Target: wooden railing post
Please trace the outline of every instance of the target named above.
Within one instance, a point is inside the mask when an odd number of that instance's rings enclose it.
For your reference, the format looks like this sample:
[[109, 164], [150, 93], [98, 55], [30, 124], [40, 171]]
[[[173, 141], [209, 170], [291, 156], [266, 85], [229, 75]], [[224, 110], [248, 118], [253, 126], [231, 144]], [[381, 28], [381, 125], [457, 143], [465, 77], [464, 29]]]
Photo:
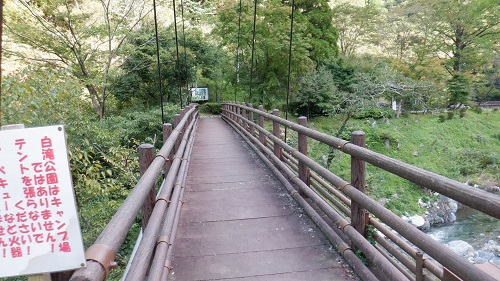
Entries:
[[[146, 171], [154, 159], [155, 158], [154, 153], [154, 145], [147, 143], [141, 144], [138, 148], [139, 157], [139, 161], [140, 175], [142, 176]], [[153, 185], [151, 188], [150, 192], [147, 197], [143, 204], [142, 209], [142, 228], [145, 229], [147, 225], [155, 204], [156, 198], [155, 186]]]
[[[185, 108], [185, 114], [191, 109], [191, 105], [187, 105]], [[190, 124], [192, 119], [192, 115], [189, 115], [187, 124]]]
[[[255, 127], [251, 124], [249, 122], [249, 131], [252, 136], [255, 136]], [[250, 122], [254, 122], [253, 111], [249, 111], [248, 120], [249, 118]], [[250, 104], [249, 102], [248, 107], [253, 108], [253, 106], [251, 102]]]
[[[246, 121], [247, 117], [246, 113], [246, 109], [242, 108], [241, 111], [241, 115], [243, 116], [241, 120], [242, 121], [242, 125], [244, 130], [247, 130], [247, 123]], [[241, 102], [242, 106], [245, 106], [246, 104], [245, 102]]]
[[416, 254], [416, 270], [415, 275], [416, 273], [416, 277], [415, 281], [422, 281], [424, 280], [423, 267], [424, 258], [423, 257], [423, 253], [419, 251], [417, 251]]
[[[366, 172], [365, 162], [355, 157], [351, 156], [351, 185], [360, 191], [364, 193], [366, 184], [365, 178]], [[367, 223], [367, 212], [360, 204], [353, 200], [351, 202], [351, 223], [354, 228], [361, 234], [365, 237], [367, 237], [366, 227]], [[351, 136], [352, 143], [356, 145], [361, 147], [365, 147], [366, 141], [366, 134], [362, 131], [354, 131]], [[353, 245], [352, 245], [353, 249], [357, 248]]]
[[[273, 135], [278, 138], [280, 138], [281, 131], [280, 130], [280, 124], [277, 122], [273, 121]], [[283, 155], [281, 147], [276, 143], [274, 145], [274, 153], [277, 158], [281, 160], [283, 160]], [[278, 109], [274, 109], [272, 112], [273, 115], [279, 117], [280, 115], [280, 113]]]
[[241, 115], [241, 109], [238, 105], [234, 106], [236, 107], [236, 115], [237, 115], [236, 117], [237, 123], [241, 125], [242, 123], [242, 118], [238, 116]]
[[183, 119], [185, 115], [186, 111], [186, 108], [182, 109], [180, 111], [180, 118]]
[[[303, 182], [309, 186], [310, 186], [310, 171], [306, 164], [303, 161], [299, 160], [298, 169], [299, 167], [299, 177]], [[299, 133], [298, 134], [298, 151], [306, 156], [308, 155], [308, 151], [307, 136], [303, 134]], [[298, 118], [298, 124], [307, 127], [307, 117], [302, 116]]]
[[237, 121], [238, 120], [236, 115], [237, 113], [237, 108], [235, 102], [233, 105], [232, 103], [232, 108], [231, 112], [233, 113], [233, 119], [236, 123]]
[[[265, 134], [261, 131], [259, 131], [259, 138], [260, 142], [264, 145], [266, 144], [266, 138]], [[263, 115], [259, 115], [258, 120], [258, 125], [263, 128], [264, 126], [264, 117]], [[264, 109], [263, 105], [259, 105], [258, 108], [259, 111], [264, 111]]]
[[[167, 140], [170, 136], [172, 132], [172, 124], [168, 123], [164, 124], [163, 125], [163, 144], [165, 144]], [[171, 151], [165, 164], [165, 170], [164, 168], [165, 173], [165, 177], [167, 175], [170, 169], [173, 159], [174, 155], [173, 151]]]

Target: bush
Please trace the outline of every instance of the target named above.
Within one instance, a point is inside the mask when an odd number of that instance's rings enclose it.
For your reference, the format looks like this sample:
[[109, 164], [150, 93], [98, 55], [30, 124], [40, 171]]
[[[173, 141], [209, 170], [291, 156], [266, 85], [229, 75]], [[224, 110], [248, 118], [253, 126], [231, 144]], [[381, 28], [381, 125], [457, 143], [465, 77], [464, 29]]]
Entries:
[[222, 111], [222, 107], [220, 103], [208, 102], [210, 103], [205, 103], [200, 106], [200, 110], [202, 113], [206, 113], [211, 114], [220, 115]]
[[464, 118], [466, 114], [466, 110], [465, 108], [461, 108], [459, 111], [459, 116], [460, 118]]
[[471, 106], [471, 110], [476, 113], [481, 114], [483, 110], [481, 110], [483, 109], [477, 106], [473, 106], [472, 108]]
[[448, 111], [447, 114], [447, 119], [449, 120], [453, 119], [454, 115], [454, 112], [452, 111]]
[[366, 141], [370, 146], [370, 147], [374, 147], [378, 145], [385, 145], [387, 140], [390, 144], [396, 144], [399, 142], [397, 134], [395, 132], [388, 130], [375, 130], [375, 131], [369, 134]]
[[489, 166], [496, 165], [499, 161], [499, 154], [491, 154], [491, 151], [468, 148], [463, 150], [458, 153], [457, 158], [456, 167], [461, 175], [467, 176], [474, 174], [479, 173]]
[[446, 116], [444, 115], [439, 115], [439, 119], [438, 119], [440, 123], [444, 123], [446, 120]]
[[391, 118], [393, 115], [393, 110], [390, 108], [370, 108], [361, 110], [355, 112], [352, 118], [357, 119], [366, 119], [371, 118], [375, 119], [386, 118]]
[[82, 115], [94, 115], [89, 102], [82, 97], [82, 86], [79, 80], [72, 76], [70, 69], [61, 70], [54, 68], [47, 68], [40, 66], [31, 66], [26, 68], [12, 73], [2, 78], [1, 84], [2, 90], [2, 94], [0, 97], [0, 123], [4, 125], [7, 124], [24, 124], [28, 127], [39, 126], [44, 126], [58, 124], [67, 124], [69, 120], [80, 120]]
[[[127, 146], [132, 142], [136, 141], [153, 143], [158, 149], [162, 144], [162, 118], [160, 106], [150, 109], [130, 108], [121, 112], [120, 115], [109, 116], [101, 120], [89, 119], [84, 119], [75, 121], [68, 124], [67, 128], [70, 141], [75, 144], [80, 144], [86, 139], [92, 144], [96, 143], [105, 148], [121, 146]], [[165, 123], [173, 123], [173, 115], [179, 112], [179, 108], [177, 105], [167, 104], [164, 107]]]

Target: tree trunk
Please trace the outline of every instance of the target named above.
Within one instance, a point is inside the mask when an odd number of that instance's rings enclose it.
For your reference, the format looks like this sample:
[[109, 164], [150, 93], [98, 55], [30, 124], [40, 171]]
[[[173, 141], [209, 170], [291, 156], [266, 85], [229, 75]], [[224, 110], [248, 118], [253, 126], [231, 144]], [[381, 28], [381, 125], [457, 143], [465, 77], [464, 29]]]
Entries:
[[[353, 113], [349, 111], [348, 111], [342, 123], [335, 136], [335, 137], [340, 138], [340, 136], [344, 130]], [[326, 167], [328, 168], [331, 164], [335, 155], [336, 149], [332, 147], [329, 148], [329, 149]]]
[[463, 28], [456, 28], [455, 33], [455, 49], [453, 52], [454, 59], [453, 64], [453, 70], [456, 72], [460, 72], [461, 68], [462, 51], [466, 46], [465, 42], [463, 40], [464, 35], [464, 31]]
[[401, 99], [399, 103], [399, 107], [397, 102], [396, 100], [396, 105], [397, 109], [396, 118], [399, 118], [402, 112], [403, 100]]
[[103, 118], [101, 106], [102, 106], [100, 101], [98, 97], [99, 97], [98, 93], [93, 84], [87, 84], [86, 87], [89, 92], [93, 108], [96, 113], [99, 117], [99, 118]]

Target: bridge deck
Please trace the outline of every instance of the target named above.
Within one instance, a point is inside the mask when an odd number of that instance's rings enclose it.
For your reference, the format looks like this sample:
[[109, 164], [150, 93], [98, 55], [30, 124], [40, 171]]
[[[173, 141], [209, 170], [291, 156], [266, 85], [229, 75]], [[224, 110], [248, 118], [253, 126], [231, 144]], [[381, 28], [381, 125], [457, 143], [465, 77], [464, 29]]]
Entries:
[[172, 280], [346, 280], [356, 280], [352, 272], [316, 226], [302, 211], [280, 183], [244, 142], [221, 118], [201, 118], [198, 128], [188, 174], [188, 179], [174, 253]]

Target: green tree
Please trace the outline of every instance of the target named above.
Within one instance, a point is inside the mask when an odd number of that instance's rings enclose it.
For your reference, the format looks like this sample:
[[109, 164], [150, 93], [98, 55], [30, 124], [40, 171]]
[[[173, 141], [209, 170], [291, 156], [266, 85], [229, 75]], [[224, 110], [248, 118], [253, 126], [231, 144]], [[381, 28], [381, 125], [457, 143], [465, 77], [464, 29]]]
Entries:
[[5, 24], [8, 35], [17, 44], [25, 44], [30, 47], [26, 49], [15, 47], [5, 50], [8, 54], [17, 56], [34, 61], [40, 61], [50, 64], [54, 67], [71, 67], [73, 75], [81, 80], [87, 90], [88, 96], [97, 115], [102, 118], [105, 114], [106, 101], [109, 96], [111, 87], [110, 80], [120, 62], [118, 53], [129, 33], [149, 14], [152, 9], [151, 5], [141, 1], [111, 0], [81, 0], [77, 1], [61, 0], [40, 0], [36, 1], [16, 0], [6, 12], [6, 19]]
[[500, 56], [497, 55], [490, 63], [484, 65], [478, 72], [476, 76], [483, 78], [481, 79], [477, 79], [472, 85], [472, 99], [480, 104], [482, 102], [492, 100], [500, 100]]
[[370, 5], [361, 7], [349, 4], [350, 3], [343, 3], [333, 7], [332, 10], [333, 14], [332, 23], [338, 32], [338, 43], [342, 54], [347, 55], [353, 55], [358, 47], [365, 46], [375, 45], [379, 40], [379, 34], [376, 29], [380, 28], [382, 15], [379, 9], [375, 5]]
[[325, 63], [325, 67], [332, 73], [332, 78], [335, 84], [339, 91], [346, 92], [354, 92], [353, 85], [357, 82], [358, 76], [357, 78], [357, 73], [360, 69], [355, 68], [353, 61], [355, 60], [353, 58], [349, 59], [345, 57], [341, 56], [331, 60]]
[[[337, 43], [338, 37], [338, 33], [334, 26], [332, 26], [332, 12], [327, 0], [295, 0], [295, 7], [298, 12], [297, 23], [301, 23], [307, 25], [302, 35], [309, 39], [308, 42], [310, 44], [309, 51], [311, 59], [317, 63], [321, 63], [330, 59], [338, 55], [338, 48]], [[282, 1], [287, 4], [292, 2], [291, 1]]]
[[426, 38], [428, 38], [430, 31], [429, 25], [433, 23], [425, 22], [420, 23], [418, 28], [413, 27], [416, 24], [409, 19], [414, 12], [406, 6], [397, 6], [388, 11], [386, 18], [382, 26], [379, 27], [386, 38], [383, 45], [388, 54], [397, 58], [398, 59], [407, 61], [414, 60], [422, 60], [421, 55], [428, 56], [430, 47], [427, 44]]
[[54, 69], [49, 67], [43, 67], [35, 65], [15, 72], [3, 77], [2, 82], [2, 86], [0, 124], [16, 124], [20, 123], [30, 126], [42, 126], [58, 124], [65, 124], [81, 117], [74, 112], [80, 114], [91, 114], [92, 111], [89, 105], [82, 98], [83, 87], [77, 78], [72, 77], [69, 70]]
[[314, 115], [323, 115], [335, 111], [335, 106], [337, 106], [341, 103], [338, 99], [339, 95], [338, 91], [335, 86], [332, 72], [325, 67], [321, 67], [317, 70], [313, 70], [307, 75], [302, 78], [300, 85], [300, 90], [291, 97], [291, 108], [298, 114], [306, 116], [310, 119]]
[[469, 80], [464, 76], [466, 75], [459, 73], [455, 73], [449, 81], [447, 81], [448, 89], [450, 96], [449, 102], [452, 107], [456, 105], [461, 105], [465, 104], [468, 100], [469, 95], [471, 90], [471, 86]]
[[[283, 103], [287, 89], [287, 79], [291, 8], [290, 1], [268, 0], [260, 1], [257, 10], [257, 15], [253, 77], [253, 84], [252, 97], [246, 100], [256, 104], [261, 103], [268, 107], [273, 107]], [[292, 76], [291, 87], [294, 92], [298, 89], [298, 77], [305, 75], [324, 60], [331, 58], [337, 54], [336, 32], [331, 25], [331, 12], [326, 1], [305, 1], [295, 1], [296, 14], [294, 22], [294, 27], [291, 70], [292, 68]], [[249, 89], [250, 83], [253, 23], [253, 1], [246, 0], [242, 3], [239, 71], [239, 81], [245, 89]], [[232, 54], [236, 56], [237, 50], [238, 34], [239, 2], [226, 2], [219, 10], [219, 20], [213, 33], [221, 38], [222, 45]], [[233, 84], [237, 83], [235, 78]]]
[[[468, 71], [472, 70], [482, 63], [481, 55], [485, 50], [490, 49], [499, 43], [500, 25], [500, 6], [496, 0], [477, 0], [473, 1], [461, 0], [419, 0], [417, 1], [407, 1], [406, 8], [408, 12], [407, 16], [415, 23], [415, 27], [425, 34], [432, 43], [435, 48], [432, 53], [442, 58], [449, 57], [444, 65], [452, 75], [458, 72]], [[421, 30], [422, 26], [427, 30]], [[431, 29], [429, 33], [427, 29]]]
[[[223, 49], [212, 42], [211, 38], [194, 29], [186, 32], [186, 46], [179, 46], [179, 69], [177, 68], [175, 39], [175, 35], [172, 25], [171, 27], [159, 30], [160, 60], [162, 83], [167, 92], [167, 101], [177, 102], [179, 87], [198, 85], [201, 79], [216, 80], [222, 79], [222, 73], [223, 65], [226, 61], [226, 55]], [[156, 104], [159, 100], [158, 78], [156, 52], [156, 46], [154, 38], [155, 34], [150, 28], [145, 27], [130, 35], [123, 55], [127, 55], [122, 67], [123, 72], [118, 78], [114, 93], [118, 100], [125, 104], [132, 101], [147, 104]]]

